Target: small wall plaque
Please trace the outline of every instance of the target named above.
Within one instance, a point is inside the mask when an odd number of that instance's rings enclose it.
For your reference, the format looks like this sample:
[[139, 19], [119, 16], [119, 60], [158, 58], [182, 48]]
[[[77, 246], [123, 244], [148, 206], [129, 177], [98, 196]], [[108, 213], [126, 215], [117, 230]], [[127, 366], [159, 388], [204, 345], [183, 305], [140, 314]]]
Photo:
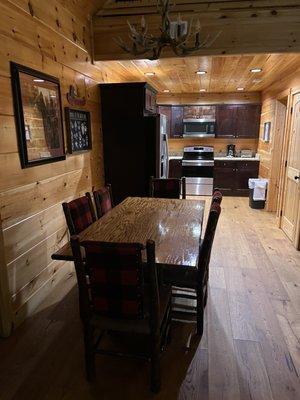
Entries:
[[265, 122], [264, 124], [263, 141], [266, 142], [270, 142], [270, 134], [271, 126], [271, 122]]
[[68, 152], [71, 153], [85, 151], [92, 149], [91, 134], [90, 117], [90, 113], [87, 111], [75, 109], [71, 109], [66, 106], [65, 110], [67, 133]]

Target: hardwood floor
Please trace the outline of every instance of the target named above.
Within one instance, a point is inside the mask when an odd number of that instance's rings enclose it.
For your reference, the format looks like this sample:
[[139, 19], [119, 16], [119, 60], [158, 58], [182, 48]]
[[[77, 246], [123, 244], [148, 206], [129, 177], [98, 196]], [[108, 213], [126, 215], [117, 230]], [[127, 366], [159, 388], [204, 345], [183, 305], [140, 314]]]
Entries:
[[57, 287], [32, 318], [24, 323], [11, 338], [0, 341], [0, 400], [56, 400], [97, 399], [105, 400], [126, 399], [130, 400], [141, 399], [185, 400], [208, 399], [275, 400], [300, 399], [300, 255], [276, 226], [274, 216], [263, 211], [249, 209], [246, 198], [224, 198], [222, 212], [213, 250], [210, 271], [210, 290], [205, 322], [205, 332], [200, 344], [193, 336], [190, 349], [186, 347], [187, 340], [196, 327], [192, 324], [174, 323], [172, 341], [162, 359], [162, 390], [156, 397], [149, 392], [149, 364], [142, 361], [101, 356], [97, 357], [97, 382], [93, 385], [88, 385], [84, 378], [82, 334], [77, 307], [77, 292], [74, 286], [74, 275]]

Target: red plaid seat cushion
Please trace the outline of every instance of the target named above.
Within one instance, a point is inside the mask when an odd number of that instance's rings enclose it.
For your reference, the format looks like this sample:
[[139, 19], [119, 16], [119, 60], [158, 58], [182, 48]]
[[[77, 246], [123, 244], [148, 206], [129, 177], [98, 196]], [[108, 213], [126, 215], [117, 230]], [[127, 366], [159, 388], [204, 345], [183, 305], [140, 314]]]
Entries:
[[68, 206], [71, 216], [75, 228], [76, 234], [77, 234], [84, 230], [85, 229], [94, 222], [93, 221], [92, 213], [90, 208], [90, 204], [87, 197], [83, 196], [84, 197], [78, 198], [68, 203]]
[[121, 243], [109, 243], [85, 241], [80, 244], [84, 246], [86, 254], [86, 265], [89, 277], [92, 306], [95, 312], [102, 315], [118, 318], [143, 318], [143, 277], [141, 251], [143, 247], [141, 244]]
[[152, 180], [152, 195], [153, 197], [164, 198], [180, 198], [181, 190], [181, 180], [179, 179], [173, 178], [175, 179], [156, 179]]
[[100, 217], [112, 209], [112, 201], [110, 193], [109, 187], [104, 187], [94, 192], [93, 193], [97, 210], [98, 217]]

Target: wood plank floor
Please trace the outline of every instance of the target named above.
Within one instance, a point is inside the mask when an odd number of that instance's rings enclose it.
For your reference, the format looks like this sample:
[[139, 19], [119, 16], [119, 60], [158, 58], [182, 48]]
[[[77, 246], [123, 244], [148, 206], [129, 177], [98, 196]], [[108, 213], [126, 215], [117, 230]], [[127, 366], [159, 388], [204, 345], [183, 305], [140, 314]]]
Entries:
[[39, 308], [34, 317], [24, 323], [11, 338], [0, 340], [0, 400], [58, 400], [97, 399], [106, 400], [135, 399], [226, 400], [283, 400], [300, 399], [300, 255], [276, 226], [274, 215], [262, 211], [249, 209], [246, 198], [224, 198], [223, 209], [214, 245], [210, 271], [210, 290], [205, 322], [205, 333], [200, 343], [193, 337], [190, 349], [186, 347], [187, 340], [195, 328], [193, 324], [174, 323], [172, 341], [162, 360], [162, 391], [155, 397], [148, 391], [149, 365], [142, 361], [99, 356], [97, 360], [97, 382], [92, 385], [87, 384], [84, 377], [81, 328], [77, 308], [77, 295], [73, 275], [55, 289], [51, 296]]

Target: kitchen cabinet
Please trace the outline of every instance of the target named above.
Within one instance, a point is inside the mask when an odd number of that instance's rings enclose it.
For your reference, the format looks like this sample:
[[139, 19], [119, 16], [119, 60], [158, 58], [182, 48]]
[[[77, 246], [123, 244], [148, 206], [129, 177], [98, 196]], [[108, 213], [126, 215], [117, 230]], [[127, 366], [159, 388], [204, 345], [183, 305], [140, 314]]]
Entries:
[[248, 178], [258, 178], [259, 161], [239, 161], [231, 160], [225, 161], [215, 160], [214, 171], [214, 187], [220, 189], [223, 195], [238, 196], [247, 196], [249, 192], [248, 187]]
[[182, 176], [182, 159], [170, 159], [169, 162], [169, 178], [181, 178]]
[[157, 109], [156, 104], [156, 91], [152, 90], [154, 89], [146, 85], [145, 92], [145, 111], [151, 113], [156, 113]]
[[170, 137], [173, 138], [179, 138], [183, 136], [183, 107], [181, 106], [172, 106], [171, 121], [171, 128]]
[[259, 130], [261, 106], [258, 104], [241, 104], [237, 105], [218, 105], [216, 111], [216, 137], [223, 138], [258, 138], [259, 134]]
[[183, 119], [196, 119], [205, 118], [214, 119], [215, 117], [216, 111], [216, 107], [214, 106], [195, 106], [192, 105], [188, 106], [184, 106], [183, 109]]
[[171, 135], [171, 125], [172, 111], [172, 107], [170, 106], [158, 106], [158, 113], [166, 116], [167, 120], [167, 128], [166, 126], [167, 132], [167, 136], [170, 137]]

